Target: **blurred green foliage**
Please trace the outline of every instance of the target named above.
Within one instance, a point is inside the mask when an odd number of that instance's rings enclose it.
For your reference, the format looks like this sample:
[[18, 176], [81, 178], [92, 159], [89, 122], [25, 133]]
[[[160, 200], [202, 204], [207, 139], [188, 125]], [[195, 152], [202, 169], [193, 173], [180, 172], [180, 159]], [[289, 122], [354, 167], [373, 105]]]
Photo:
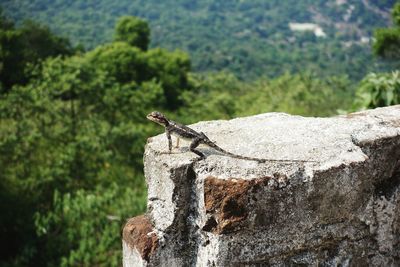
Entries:
[[373, 47], [375, 54], [389, 60], [396, 60], [400, 59], [400, 48], [399, 50], [400, 44], [400, 3], [398, 3], [393, 7], [392, 14], [392, 19], [394, 23], [394, 27], [388, 28], [382, 28], [376, 29], [374, 34], [375, 40]]
[[[31, 22], [25, 23], [18, 27], [2, 16], [0, 20], [0, 71], [1, 75], [0, 106], [0, 207], [0, 234], [9, 245], [0, 252], [0, 266], [115, 266], [121, 264], [121, 243], [120, 230], [126, 219], [145, 211], [146, 190], [144, 182], [142, 157], [146, 138], [164, 130], [145, 119], [147, 112], [161, 110], [174, 119], [188, 124], [201, 120], [223, 119], [274, 111], [310, 116], [329, 116], [351, 108], [355, 92], [355, 85], [348, 76], [321, 76], [311, 64], [294, 74], [290, 73], [296, 69], [285, 68], [276, 72], [283, 74], [275, 78], [263, 77], [246, 82], [230, 72], [192, 73], [190, 60], [187, 54], [178, 50], [172, 52], [161, 48], [148, 48], [149, 28], [145, 21], [132, 17], [122, 17], [115, 25], [115, 40], [98, 46], [87, 52], [71, 47], [67, 39], [57, 37], [45, 27]], [[386, 105], [399, 102], [399, 73], [395, 72], [389, 75], [371, 74], [365, 78], [358, 90], [358, 108]], [[209, 4], [210, 10], [219, 10], [222, 6], [229, 8], [229, 2]], [[194, 3], [185, 7], [189, 10], [198, 8]], [[242, 2], [240, 8], [247, 10], [246, 2]], [[244, 58], [250, 55], [245, 50], [241, 51]], [[83, 6], [91, 4], [77, 1], [71, 5], [79, 3]], [[302, 49], [306, 51], [314, 48], [306, 45]], [[301, 62], [301, 57], [294, 52], [294, 56]], [[271, 56], [277, 52], [272, 48]], [[277, 68], [272, 63], [270, 69]], [[14, 77], [13, 72], [21, 73]]]
[[[121, 228], [121, 223], [126, 218], [132, 216], [132, 211], [136, 213], [143, 210], [143, 204], [146, 198], [144, 187], [138, 183], [135, 188], [128, 187], [122, 188], [114, 182], [106, 189], [102, 186], [89, 191], [80, 189], [72, 193], [61, 194], [55, 190], [53, 201], [53, 209], [49, 212], [44, 214], [40, 213], [35, 213], [35, 223], [37, 231], [37, 235], [45, 240], [45, 245], [42, 249], [47, 261], [45, 266], [116, 266], [121, 265], [121, 240], [119, 235]], [[57, 243], [57, 249], [54, 248]]]
[[226, 73], [217, 73], [213, 75], [192, 75], [191, 82], [193, 86], [192, 90], [182, 93], [183, 105], [179, 111], [185, 122], [193, 122], [199, 120], [211, 120], [217, 118], [230, 118], [269, 112], [287, 112], [293, 114], [312, 116], [328, 116], [336, 113], [340, 109], [346, 109], [351, 106], [353, 97], [353, 90], [352, 85], [348, 78], [344, 77], [332, 77], [324, 79], [320, 79], [311, 73], [306, 73], [294, 75], [286, 74], [274, 79], [260, 79], [253, 82], [243, 82], [239, 80], [234, 75]]
[[141, 19], [135, 17], [129, 16], [124, 16], [119, 19], [116, 25], [115, 32], [115, 41], [123, 41], [127, 43], [132, 46], [138, 47], [142, 50], [147, 50], [150, 40], [150, 30], [147, 22]]
[[361, 82], [359, 87], [357, 90], [357, 97], [354, 103], [354, 110], [373, 108], [393, 105], [400, 104], [400, 71], [396, 71], [391, 73], [371, 73], [364, 78]]
[[[400, 74], [398, 70], [388, 73], [370, 73], [361, 81], [356, 93], [356, 98], [354, 102], [352, 110], [366, 109], [386, 106], [400, 104]], [[395, 66], [399, 67], [400, 51], [400, 2], [394, 5], [392, 12], [392, 19], [394, 23], [394, 27], [377, 29], [374, 33], [375, 41], [373, 46], [375, 55], [379, 56], [389, 61], [393, 62]]]
[[71, 55], [74, 51], [70, 44], [69, 40], [54, 35], [50, 32], [49, 28], [38, 24], [32, 21], [25, 21], [20, 27], [16, 29], [11, 21], [4, 17], [1, 11], [0, 13], [0, 63], [0, 93], [6, 91], [16, 84], [26, 84], [29, 80], [29, 75], [25, 71], [27, 64], [34, 64], [50, 56], [63, 55]]
[[[362, 37], [371, 37], [374, 28], [388, 26], [390, 22], [387, 17], [373, 10], [387, 11], [397, 0], [368, 1], [372, 9], [367, 8], [363, 2], [358, 0], [348, 0], [341, 4], [334, 0], [267, 0], [227, 0], [223, 1], [207, 0], [163, 0], [121, 0], [117, 1], [103, 0], [92, 1], [78, 0], [73, 1], [33, 0], [29, 1], [17, 0], [2, 0], [0, 4], [8, 15], [19, 21], [32, 17], [51, 27], [56, 33], [70, 37], [74, 44], [83, 44], [90, 50], [101, 44], [112, 41], [114, 26], [121, 16], [132, 15], [148, 19], [152, 34], [152, 47], [162, 47], [170, 50], [181, 49], [190, 53], [195, 72], [224, 71], [232, 72], [242, 80], [251, 81], [260, 77], [276, 77], [287, 73], [297, 73], [306, 69], [311, 70], [319, 77], [341, 76], [346, 75], [353, 81], [359, 81], [366, 73], [391, 67], [388, 63], [383, 65], [379, 60], [375, 60], [370, 52], [370, 44], [360, 42]], [[317, 38], [310, 32], [292, 32], [289, 27], [290, 22], [306, 23], [311, 22], [320, 25], [326, 34], [327, 38]], [[135, 28], [135, 24], [147, 34], [145, 27], [141, 27], [139, 20], [129, 22], [121, 18], [121, 27], [124, 32]]]
[[[86, 53], [79, 52], [66, 58], [62, 53], [39, 62], [34, 58], [26, 64], [23, 71], [28, 73], [30, 82], [6, 87], [0, 97], [0, 189], [0, 198], [2, 202], [2, 212], [9, 217], [0, 220], [2, 237], [10, 241], [11, 245], [1, 252], [3, 266], [116, 266], [121, 256], [119, 230], [125, 219], [144, 211], [146, 191], [142, 174], [142, 159], [144, 143], [147, 137], [154, 134], [154, 126], [146, 122], [145, 115], [153, 109], [174, 109], [179, 97], [170, 90], [179, 90], [187, 85], [187, 72], [190, 68], [188, 57], [180, 52], [171, 53], [160, 49], [143, 51], [125, 42], [120, 41], [104, 45]], [[40, 44], [30, 45], [34, 52]], [[19, 207], [14, 209], [13, 202]]]

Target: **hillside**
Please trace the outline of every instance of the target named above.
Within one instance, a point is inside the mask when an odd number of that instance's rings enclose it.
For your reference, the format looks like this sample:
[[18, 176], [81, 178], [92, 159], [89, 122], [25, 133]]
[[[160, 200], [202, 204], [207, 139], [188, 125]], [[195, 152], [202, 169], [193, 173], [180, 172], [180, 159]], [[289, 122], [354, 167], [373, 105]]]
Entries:
[[[165, 2], [157, 4], [154, 0], [133, 1], [32, 0], [0, 0], [0, 73], [0, 235], [8, 243], [0, 253], [0, 267], [19, 267], [90, 266], [112, 267], [121, 265], [121, 227], [129, 217], [143, 213], [146, 209], [147, 192], [143, 170], [143, 154], [147, 138], [162, 133], [164, 129], [146, 119], [146, 115], [155, 110], [161, 111], [172, 119], [188, 125], [200, 121], [229, 119], [271, 112], [283, 112], [299, 116], [328, 117], [349, 111], [400, 104], [400, 71], [385, 73], [369, 73], [359, 84], [358, 79], [368, 71], [379, 68], [370, 52], [370, 37], [374, 28], [389, 24], [387, 2], [378, 6], [366, 0], [355, 3], [342, 0], [323, 2], [312, 2], [243, 0], [214, 3], [210, 0]], [[381, 54], [394, 61], [400, 46], [400, 3], [394, 7], [394, 27], [381, 29], [375, 36]], [[187, 151], [188, 144], [183, 143], [180, 148], [174, 148], [173, 154]], [[164, 150], [169, 151], [168, 142], [165, 138]], [[214, 140], [215, 133], [210, 132], [210, 140]], [[137, 16], [121, 16], [130, 13]]]
[[[16, 20], [33, 19], [48, 25], [57, 33], [72, 39], [75, 44], [81, 44], [88, 49], [112, 39], [113, 27], [117, 18], [123, 15], [136, 15], [148, 20], [151, 27], [153, 47], [160, 46], [171, 50], [180, 49], [190, 53], [194, 71], [227, 70], [233, 72], [241, 78], [250, 79], [260, 76], [277, 76], [287, 71], [294, 72], [308, 70], [322, 76], [347, 74], [354, 80], [359, 80], [368, 72], [383, 67], [372, 59], [370, 50], [371, 34], [374, 28], [390, 25], [390, 10], [395, 0], [376, 1], [366, 0], [336, 0], [320, 1], [303, 0], [299, 1], [289, 0], [285, 1], [241, 0], [218, 1], [206, 0], [168, 0], [164, 1], [148, 0], [122, 0], [118, 1], [102, 0], [94, 1], [72, 0], [34, 0], [30, 1], [14, 0], [1, 0], [0, 5], [6, 14]], [[293, 23], [308, 23], [309, 28], [303, 32], [292, 27]], [[307, 25], [300, 24], [300, 28]]]

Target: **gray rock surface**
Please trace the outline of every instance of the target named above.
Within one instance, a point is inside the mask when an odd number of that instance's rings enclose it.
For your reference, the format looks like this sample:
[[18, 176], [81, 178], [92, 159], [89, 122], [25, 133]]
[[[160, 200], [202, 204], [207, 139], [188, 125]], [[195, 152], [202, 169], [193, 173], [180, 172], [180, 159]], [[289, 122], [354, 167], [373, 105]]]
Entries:
[[167, 140], [164, 134], [149, 139], [144, 156], [146, 182], [148, 186], [148, 211], [146, 216], [132, 221], [125, 226], [123, 239], [124, 266], [340, 266], [400, 266], [400, 105], [330, 118], [309, 118], [278, 113], [271, 113], [225, 121], [202, 122], [192, 125], [194, 129], [202, 131], [224, 149], [239, 155], [268, 159], [303, 160], [308, 162], [271, 162], [261, 163], [227, 157], [206, 147], [199, 148], [207, 157], [204, 161], [193, 161], [197, 156], [188, 150], [188, 144], [181, 144], [181, 148], [175, 148], [173, 154], [167, 154]]

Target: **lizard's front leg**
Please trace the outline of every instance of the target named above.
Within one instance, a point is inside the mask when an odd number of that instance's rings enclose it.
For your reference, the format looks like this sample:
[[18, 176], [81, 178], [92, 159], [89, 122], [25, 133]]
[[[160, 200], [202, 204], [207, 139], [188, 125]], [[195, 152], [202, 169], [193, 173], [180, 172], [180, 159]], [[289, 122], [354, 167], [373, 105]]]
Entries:
[[196, 147], [200, 144], [201, 140], [200, 138], [194, 138], [192, 142], [189, 147], [190, 151], [198, 155], [202, 159], [206, 158], [205, 157], [205, 155], [199, 151], [195, 149], [197, 148]]
[[168, 141], [168, 145], [169, 153], [171, 153], [172, 149], [172, 142], [171, 135], [170, 131], [166, 128], [166, 133]]

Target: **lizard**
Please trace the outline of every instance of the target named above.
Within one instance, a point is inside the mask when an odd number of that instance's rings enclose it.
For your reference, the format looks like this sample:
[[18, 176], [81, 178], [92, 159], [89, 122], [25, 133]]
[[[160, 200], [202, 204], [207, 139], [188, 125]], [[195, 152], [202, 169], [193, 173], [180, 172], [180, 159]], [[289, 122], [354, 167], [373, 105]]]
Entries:
[[304, 160], [291, 160], [269, 159], [265, 159], [249, 157], [235, 154], [225, 150], [212, 141], [202, 132], [198, 132], [191, 128], [187, 126], [169, 119], [162, 113], [157, 111], [153, 111], [146, 116], [146, 118], [162, 126], [164, 126], [166, 135], [168, 140], [168, 144], [169, 154], [172, 150], [172, 140], [171, 135], [177, 136], [177, 148], [179, 144], [179, 138], [191, 141], [189, 146], [189, 150], [199, 156], [199, 159], [205, 159], [205, 155], [203, 153], [196, 149], [201, 143], [227, 156], [240, 159], [260, 162], [261, 163], [270, 161], [271, 162], [308, 162]]

